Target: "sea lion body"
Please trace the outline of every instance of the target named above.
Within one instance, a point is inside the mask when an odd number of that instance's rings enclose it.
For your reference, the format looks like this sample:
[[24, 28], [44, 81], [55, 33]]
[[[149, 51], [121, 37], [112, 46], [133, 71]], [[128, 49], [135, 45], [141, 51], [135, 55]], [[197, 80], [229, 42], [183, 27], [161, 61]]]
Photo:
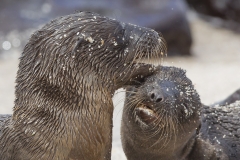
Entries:
[[239, 116], [240, 110], [240, 101], [237, 101], [231, 104], [223, 106], [217, 105], [213, 106], [209, 106], [203, 105], [201, 112], [202, 113], [201, 118], [201, 128], [198, 137], [196, 138], [194, 146], [192, 147], [192, 151], [189, 156], [192, 159], [200, 160], [202, 159], [213, 160], [217, 159], [226, 160], [236, 160], [240, 159], [240, 134], [239, 130], [240, 126], [240, 120]]
[[144, 160], [215, 160], [235, 160], [240, 158], [239, 136], [240, 120], [239, 116], [240, 110], [240, 106], [237, 102], [229, 106], [215, 106], [211, 107], [202, 105], [199, 97], [190, 80], [186, 76], [183, 70], [173, 67], [162, 67], [157, 74], [150, 77], [141, 85], [136, 87], [129, 87], [127, 91], [123, 114], [121, 132], [123, 148], [128, 160], [135, 160], [139, 159]]
[[13, 115], [3, 125], [1, 130], [0, 145], [0, 154], [1, 160], [27, 160], [31, 159], [48, 160], [56, 159], [63, 160], [95, 160], [110, 159], [111, 155], [112, 127], [112, 119], [113, 109], [112, 96], [115, 90], [126, 85], [132, 84], [135, 80], [153, 73], [153, 69], [151, 64], [139, 63], [140, 60], [148, 57], [158, 59], [166, 53], [165, 43], [161, 35], [150, 29], [144, 28], [110, 19], [91, 12], [81, 12], [55, 19], [33, 34], [25, 47], [21, 57], [16, 82], [16, 89], [15, 93], [16, 97]]

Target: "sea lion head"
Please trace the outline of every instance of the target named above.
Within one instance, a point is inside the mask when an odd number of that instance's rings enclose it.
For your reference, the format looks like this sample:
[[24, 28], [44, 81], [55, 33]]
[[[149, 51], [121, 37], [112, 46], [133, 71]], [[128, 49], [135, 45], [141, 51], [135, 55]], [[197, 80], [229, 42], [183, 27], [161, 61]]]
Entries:
[[122, 123], [122, 138], [124, 150], [128, 153], [129, 147], [125, 147], [129, 145], [140, 152], [152, 155], [162, 154], [163, 157], [166, 154], [172, 155], [169, 153], [174, 151], [174, 147], [177, 151], [181, 146], [185, 146], [188, 141], [196, 135], [196, 131], [199, 125], [199, 111], [201, 104], [199, 96], [195, 89], [190, 79], [187, 78], [184, 70], [174, 67], [160, 67], [157, 73], [147, 78], [145, 82], [139, 86], [127, 88]]
[[[132, 24], [123, 23], [116, 20], [101, 16], [95, 13], [87, 12], [80, 12], [55, 19], [33, 34], [29, 42], [25, 48], [21, 59], [27, 59], [26, 64], [32, 64], [29, 69], [35, 74], [34, 77], [38, 74], [51, 77], [53, 82], [55, 77], [65, 76], [69, 76], [68, 81], [75, 80], [72, 84], [81, 81], [81, 77], [84, 75], [90, 75], [89, 81], [97, 81], [103, 85], [107, 84], [115, 87], [114, 89], [121, 87], [128, 84], [141, 74], [142, 77], [149, 74], [154, 67], [153, 66], [150, 59], [154, 59], [158, 61], [166, 54], [166, 44], [161, 34], [158, 33], [151, 29], [137, 26]], [[148, 60], [143, 62], [143, 58]], [[24, 58], [24, 56], [28, 56], [28, 58]], [[56, 80], [61, 82], [63, 80]], [[30, 54], [34, 52], [36, 54]]]

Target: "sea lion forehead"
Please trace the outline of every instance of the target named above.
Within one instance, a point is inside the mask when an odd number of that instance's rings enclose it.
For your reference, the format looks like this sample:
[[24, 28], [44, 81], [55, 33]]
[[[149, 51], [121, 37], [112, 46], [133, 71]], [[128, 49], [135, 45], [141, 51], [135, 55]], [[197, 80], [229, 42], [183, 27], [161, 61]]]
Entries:
[[89, 28], [89, 26], [91, 30], [94, 31], [94, 25], [102, 26], [99, 28], [107, 28], [107, 30], [109, 26], [115, 28], [118, 26], [119, 26], [120, 22], [116, 20], [103, 16], [100, 15], [96, 13], [90, 12], [80, 12], [76, 13], [65, 16], [60, 17], [53, 20], [42, 28], [60, 30], [76, 30], [80, 29], [80, 30]]
[[134, 24], [128, 23], [124, 23], [123, 27], [127, 29], [133, 34], [139, 35], [137, 33], [145, 34], [150, 35], [159, 36], [159, 34], [154, 30], [150, 28], [142, 27]]
[[153, 75], [147, 78], [146, 82], [160, 82], [164, 80], [173, 81], [175, 82], [180, 79], [185, 78], [186, 78], [186, 70], [180, 68], [174, 67], [161, 66], [157, 72]]

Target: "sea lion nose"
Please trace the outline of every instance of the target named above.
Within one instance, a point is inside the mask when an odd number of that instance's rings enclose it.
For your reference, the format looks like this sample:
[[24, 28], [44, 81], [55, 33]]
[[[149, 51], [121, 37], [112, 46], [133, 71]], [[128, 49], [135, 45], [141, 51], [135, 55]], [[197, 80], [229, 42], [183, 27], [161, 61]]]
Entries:
[[155, 103], [162, 102], [164, 99], [164, 97], [162, 93], [160, 92], [162, 91], [157, 90], [153, 90], [150, 94], [150, 101]]

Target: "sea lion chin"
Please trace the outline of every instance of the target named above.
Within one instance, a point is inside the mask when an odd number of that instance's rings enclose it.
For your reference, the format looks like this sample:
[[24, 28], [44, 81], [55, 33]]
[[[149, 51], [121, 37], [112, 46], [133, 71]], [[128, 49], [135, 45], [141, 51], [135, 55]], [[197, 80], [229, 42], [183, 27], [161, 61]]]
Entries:
[[122, 124], [121, 131], [123, 148], [126, 155], [129, 160], [135, 160], [139, 159], [144, 160], [153, 160], [157, 159], [168, 160], [180, 160], [185, 158], [189, 154], [191, 146], [194, 144], [194, 139], [197, 135], [197, 131], [200, 124], [199, 117], [199, 110], [202, 105], [198, 94], [194, 88], [190, 79], [187, 78], [184, 70], [173, 67], [160, 67], [158, 73], [147, 78], [145, 82], [140, 86], [127, 88], [125, 104], [123, 112]]
[[[18, 159], [37, 159], [41, 160], [52, 159], [67, 160], [65, 159], [97, 160], [110, 159], [111, 155], [112, 127], [112, 121], [113, 109], [112, 96], [115, 90], [123, 86], [134, 84], [146, 76], [153, 74], [154, 68], [149, 59], [151, 58], [160, 60], [166, 53], [166, 45], [162, 36], [154, 30], [134, 25], [121, 22], [89, 12], [81, 12], [61, 17], [51, 21], [33, 34], [25, 47], [20, 59], [19, 69], [17, 73], [16, 85], [16, 89], [15, 93], [16, 97], [13, 116], [6, 121], [0, 131], [0, 154], [1, 160]], [[147, 62], [142, 60], [147, 58]]]

